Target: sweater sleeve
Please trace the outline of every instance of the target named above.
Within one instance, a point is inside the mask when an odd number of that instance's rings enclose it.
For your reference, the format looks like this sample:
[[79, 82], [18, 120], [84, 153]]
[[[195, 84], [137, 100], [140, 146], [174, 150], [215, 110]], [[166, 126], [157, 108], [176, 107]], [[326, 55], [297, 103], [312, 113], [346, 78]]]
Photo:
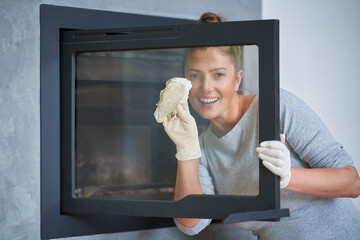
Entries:
[[281, 129], [286, 136], [286, 142], [299, 157], [303, 161], [307, 163], [312, 168], [328, 168], [332, 167], [341, 168], [353, 164], [351, 157], [344, 149], [342, 145], [336, 141], [330, 132], [319, 117], [301, 100], [289, 92], [281, 89], [280, 94], [280, 107]]
[[[214, 186], [212, 182], [212, 179], [207, 169], [206, 164], [205, 154], [206, 153], [202, 152], [202, 156], [199, 160], [199, 178], [202, 190], [204, 194], [214, 194]], [[211, 223], [211, 219], [200, 219], [199, 222], [192, 227], [189, 228], [182, 225], [175, 219], [174, 220], [175, 224], [179, 230], [188, 235], [195, 235], [202, 231], [204, 229]], [[201, 146], [201, 141], [200, 144]]]

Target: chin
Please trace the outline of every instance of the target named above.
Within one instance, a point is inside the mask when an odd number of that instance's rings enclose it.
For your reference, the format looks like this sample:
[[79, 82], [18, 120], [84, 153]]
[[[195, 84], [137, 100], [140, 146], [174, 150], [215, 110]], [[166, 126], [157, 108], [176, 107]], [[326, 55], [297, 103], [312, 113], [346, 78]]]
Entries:
[[199, 113], [200, 116], [204, 119], [210, 120], [216, 117], [214, 115], [213, 113]]

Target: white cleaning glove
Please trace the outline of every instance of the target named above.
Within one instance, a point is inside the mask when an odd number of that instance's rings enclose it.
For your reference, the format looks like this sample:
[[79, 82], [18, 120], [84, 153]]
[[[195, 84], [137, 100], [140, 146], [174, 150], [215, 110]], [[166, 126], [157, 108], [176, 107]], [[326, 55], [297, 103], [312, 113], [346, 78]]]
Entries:
[[178, 104], [176, 108], [177, 113], [173, 116], [168, 116], [166, 120], [162, 123], [166, 132], [175, 144], [177, 149], [176, 159], [183, 161], [200, 158], [202, 154], [201, 153], [196, 122], [194, 118], [190, 114], [188, 106], [187, 101], [184, 103]]
[[290, 153], [284, 143], [285, 141], [285, 135], [281, 133], [280, 137], [280, 141], [265, 141], [260, 143], [260, 147], [257, 147], [256, 150], [260, 159], [262, 160], [263, 165], [273, 173], [280, 177], [280, 189], [285, 188], [289, 184], [291, 176], [291, 164]]

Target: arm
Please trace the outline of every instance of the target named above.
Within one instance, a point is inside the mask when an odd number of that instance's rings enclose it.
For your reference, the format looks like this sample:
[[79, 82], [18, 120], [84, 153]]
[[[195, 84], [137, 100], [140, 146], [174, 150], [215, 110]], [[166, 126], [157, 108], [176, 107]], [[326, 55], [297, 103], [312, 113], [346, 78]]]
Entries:
[[357, 170], [351, 166], [347, 166], [343, 168], [324, 168], [308, 169], [291, 167], [291, 178], [289, 183], [287, 187], [285, 187], [286, 190], [308, 194], [323, 197], [350, 197], [355, 198], [360, 195], [360, 179], [358, 175]]
[[284, 143], [285, 141], [285, 137], [282, 133], [281, 137], [281, 141], [268, 141], [262, 142], [256, 150], [259, 154], [259, 158], [263, 161], [263, 165], [269, 169], [272, 172], [280, 177], [280, 186], [287, 190], [322, 197], [350, 197], [357, 198], [360, 194], [360, 179], [356, 170], [353, 166], [348, 166], [341, 168], [336, 168], [332, 167], [328, 168], [315, 168], [311, 169], [303, 168], [290, 167], [291, 164], [290, 153]]
[[[289, 181], [282, 186], [286, 189], [292, 191], [319, 196], [328, 197], [355, 197], [359, 195], [359, 177], [355, 168], [351, 167], [353, 164], [351, 157], [344, 149], [342, 145], [336, 141], [330, 132], [322, 121], [313, 110], [306, 105], [303, 101], [289, 92], [281, 89], [280, 94], [280, 115], [281, 131], [286, 134], [286, 143], [283, 139], [283, 146], [280, 146], [281, 151], [274, 158], [288, 159], [289, 163], [280, 169], [278, 160], [275, 164], [274, 171], [269, 170], [280, 176], [280, 170], [287, 175], [287, 168], [290, 174]], [[297, 158], [305, 163], [312, 169], [298, 168], [290, 167], [291, 160], [288, 151], [293, 151], [294, 165]], [[262, 164], [266, 165], [265, 160]]]
[[[195, 159], [187, 161], [178, 161], [177, 175], [176, 179], [175, 192], [174, 200], [177, 201], [190, 194], [202, 194], [199, 178], [199, 172], [198, 159]], [[186, 227], [192, 227], [198, 223], [200, 219], [186, 218], [177, 218], [176, 220], [181, 224]]]
[[[177, 107], [177, 115], [164, 121], [163, 123], [165, 131], [175, 144], [177, 149], [176, 157], [178, 160], [178, 165], [175, 189], [174, 200], [177, 201], [190, 194], [202, 194], [202, 191], [199, 176], [199, 158], [201, 157], [201, 153], [195, 119], [191, 116], [186, 102], [185, 104], [179, 104]], [[200, 231], [209, 224], [209, 220], [204, 220], [188, 218], [178, 218], [176, 221], [179, 228], [178, 222], [184, 227], [179, 227], [186, 233], [192, 235]], [[202, 222], [194, 229], [184, 229], [194, 227], [198, 222]]]

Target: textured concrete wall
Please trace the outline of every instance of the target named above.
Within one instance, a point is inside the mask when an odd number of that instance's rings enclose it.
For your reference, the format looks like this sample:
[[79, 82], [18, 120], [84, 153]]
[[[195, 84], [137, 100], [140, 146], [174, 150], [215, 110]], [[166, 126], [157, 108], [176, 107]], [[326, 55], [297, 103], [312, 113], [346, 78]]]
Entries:
[[[0, 239], [40, 239], [40, 233], [40, 91], [39, 66], [40, 61], [39, 46], [40, 46], [39, 7], [41, 3], [48, 4], [134, 13], [191, 19], [197, 19], [202, 12], [213, 11], [221, 14], [231, 20], [261, 19], [261, 0], [222, 0], [202, 0], [196, 1], [188, 0], [174, 1], [164, 0], [108, 0], [104, 1], [86, 0], [71, 1], [67, 0], [57, 1], [23, 0], [0, 0], [0, 145]], [[173, 228], [102, 235], [74, 239], [189, 239]], [[209, 239], [209, 234], [216, 233], [212, 239], [237, 239], [242, 234], [246, 234], [230, 226], [214, 226], [206, 233], [193, 239]]]

